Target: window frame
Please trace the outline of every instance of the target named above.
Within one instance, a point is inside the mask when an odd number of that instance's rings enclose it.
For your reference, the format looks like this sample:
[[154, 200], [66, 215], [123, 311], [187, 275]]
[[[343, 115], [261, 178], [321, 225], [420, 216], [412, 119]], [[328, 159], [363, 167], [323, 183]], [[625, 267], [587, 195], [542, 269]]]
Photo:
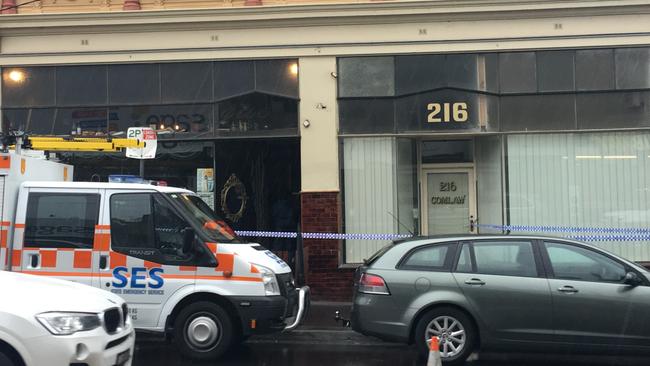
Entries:
[[[453, 269], [453, 273], [482, 275], [529, 278], [547, 278], [545, 267], [542, 260], [538, 241], [531, 238], [514, 238], [489, 238], [460, 242], [459, 244], [454, 263]], [[531, 245], [532, 251], [537, 272], [537, 276], [526, 276], [503, 274], [496, 274], [482, 273], [478, 271], [478, 267], [476, 261], [476, 256], [474, 248], [474, 245], [483, 242], [529, 242]], [[458, 272], [457, 270], [463, 245], [469, 245], [472, 272]]]
[[[402, 256], [394, 268], [400, 270], [418, 271], [437, 272], [451, 272], [453, 266], [458, 254], [458, 248], [459, 246], [457, 241], [452, 241], [448, 242], [440, 242], [423, 244], [410, 249]], [[421, 250], [438, 246], [448, 246], [449, 248], [445, 256], [443, 267], [416, 266], [410, 265], [406, 265], [406, 263], [410, 258], [414, 254]]]
[[596, 283], [620, 285], [624, 285], [624, 279], [620, 281], [593, 281], [581, 279], [569, 279], [556, 277], [550, 259], [545, 243], [559, 244], [583, 249], [602, 256], [620, 265], [622, 265], [626, 273], [631, 272], [636, 273], [639, 278], [643, 280], [640, 286], [650, 286], [645, 276], [631, 266], [607, 252], [601, 251], [584, 244], [559, 240], [559, 239], [550, 238], [546, 239], [538, 240], [543, 263], [548, 279], [592, 283]]
[[[25, 212], [25, 228], [23, 234], [23, 247], [26, 249], [62, 249], [89, 250], [94, 249], [95, 241], [95, 228], [99, 223], [102, 210], [102, 197], [101, 193], [94, 191], [82, 190], [74, 192], [72, 191], [52, 191], [30, 190], [28, 191]], [[60, 196], [78, 196], [93, 197], [97, 198], [96, 207], [97, 209], [94, 222], [92, 229], [91, 241], [89, 246], [80, 247], [74, 246], [50, 246], [30, 245], [28, 239], [27, 241], [30, 206], [31, 198], [35, 196], [45, 197]], [[85, 205], [89, 205], [87, 201]]]

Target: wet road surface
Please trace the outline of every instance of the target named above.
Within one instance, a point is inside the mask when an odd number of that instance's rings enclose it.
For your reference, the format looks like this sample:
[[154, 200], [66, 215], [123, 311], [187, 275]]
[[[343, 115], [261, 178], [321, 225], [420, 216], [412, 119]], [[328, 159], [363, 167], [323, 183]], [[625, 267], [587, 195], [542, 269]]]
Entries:
[[[296, 366], [371, 366], [376, 365], [399, 366], [426, 366], [426, 360], [417, 358], [414, 347], [396, 344], [382, 345], [349, 345], [351, 346], [324, 344], [257, 343], [247, 342], [237, 347], [219, 361], [200, 362], [182, 358], [173, 346], [162, 341], [145, 341], [137, 343], [133, 366], [205, 366], [209, 365], [230, 366], [273, 366], [277, 365]], [[486, 354], [480, 356], [478, 361], [467, 362], [467, 366], [602, 366], [626, 365], [633, 366], [650, 366], [650, 358], [631, 358], [592, 356], [583, 356], [512, 354]]]

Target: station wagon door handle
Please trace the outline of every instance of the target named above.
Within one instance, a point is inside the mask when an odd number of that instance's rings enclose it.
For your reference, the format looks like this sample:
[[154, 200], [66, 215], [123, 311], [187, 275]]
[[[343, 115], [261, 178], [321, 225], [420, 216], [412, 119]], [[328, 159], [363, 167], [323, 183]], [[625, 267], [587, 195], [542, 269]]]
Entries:
[[575, 293], [579, 292], [577, 289], [571, 286], [565, 286], [558, 288], [558, 291], [564, 293]]
[[477, 278], [473, 278], [465, 281], [465, 284], [469, 285], [478, 286], [482, 286], [486, 284], [485, 282]]

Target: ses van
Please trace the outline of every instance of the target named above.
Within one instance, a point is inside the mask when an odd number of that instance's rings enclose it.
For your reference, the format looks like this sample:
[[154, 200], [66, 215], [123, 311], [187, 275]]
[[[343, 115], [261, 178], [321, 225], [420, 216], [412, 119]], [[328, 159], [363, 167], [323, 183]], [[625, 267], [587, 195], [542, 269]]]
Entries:
[[66, 279], [109, 291], [126, 299], [135, 329], [166, 333], [185, 355], [197, 359], [216, 358], [233, 345], [251, 335], [293, 329], [301, 322], [309, 302], [309, 287], [296, 288], [289, 266], [282, 260], [260, 245], [243, 240], [196, 195], [186, 189], [139, 184], [71, 182], [73, 166], [35, 157], [11, 153], [0, 154], [0, 193], [2, 213], [0, 233], [0, 262], [6, 270]]

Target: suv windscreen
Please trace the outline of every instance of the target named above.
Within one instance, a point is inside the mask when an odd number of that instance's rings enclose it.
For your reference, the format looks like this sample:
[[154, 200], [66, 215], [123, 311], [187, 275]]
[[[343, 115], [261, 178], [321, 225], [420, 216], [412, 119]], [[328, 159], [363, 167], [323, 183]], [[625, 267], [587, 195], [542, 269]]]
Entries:
[[243, 242], [237, 236], [233, 229], [222, 219], [218, 217], [210, 207], [200, 198], [194, 195], [185, 193], [169, 193], [168, 197], [178, 204], [191, 220], [195, 222], [202, 232], [211, 240], [218, 242], [239, 243]]

